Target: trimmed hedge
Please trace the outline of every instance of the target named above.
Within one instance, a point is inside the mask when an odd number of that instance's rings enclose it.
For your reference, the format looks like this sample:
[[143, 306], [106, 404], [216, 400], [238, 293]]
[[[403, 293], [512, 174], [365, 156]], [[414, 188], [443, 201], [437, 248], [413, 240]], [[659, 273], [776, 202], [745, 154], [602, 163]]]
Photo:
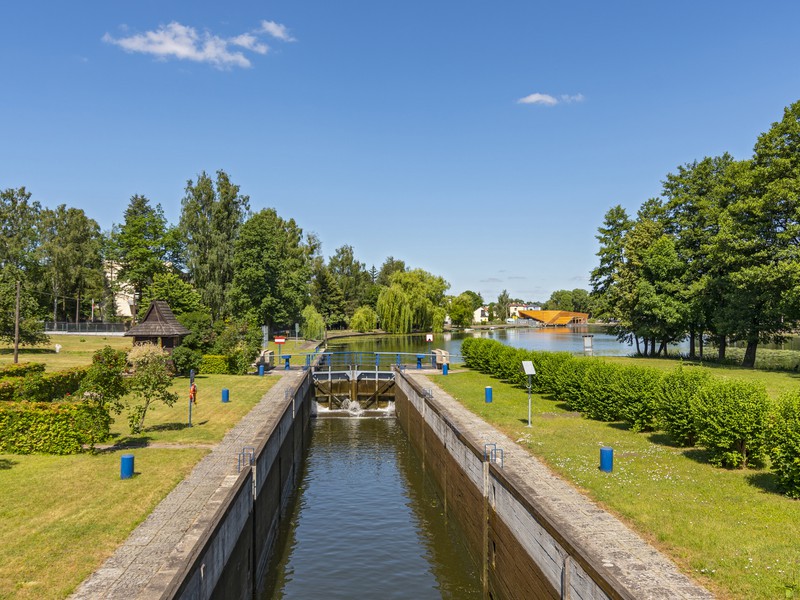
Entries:
[[229, 357], [225, 355], [203, 355], [199, 367], [199, 372], [205, 374], [230, 374], [232, 371]]
[[108, 438], [111, 419], [107, 410], [97, 403], [83, 402], [44, 403], [26, 402], [17, 402], [0, 405], [0, 452], [21, 454], [42, 453], [63, 455], [81, 452], [86, 444], [92, 449], [94, 444]]
[[68, 395], [73, 394], [78, 390], [82, 381], [86, 374], [88, 367], [76, 367], [69, 369], [52, 373], [43, 373], [35, 370], [25, 377], [16, 377], [8, 379], [0, 380], [0, 401], [50, 402], [61, 399]]
[[800, 393], [783, 397], [773, 408], [763, 386], [740, 381], [713, 379], [706, 371], [679, 367], [667, 373], [645, 366], [623, 366], [593, 358], [576, 357], [565, 353], [536, 352], [510, 348], [494, 340], [470, 337], [462, 343], [462, 355], [468, 367], [524, 388], [527, 379], [519, 372], [522, 360], [532, 360], [538, 374], [533, 379], [534, 390], [564, 402], [570, 410], [581, 412], [585, 417], [605, 421], [624, 421], [635, 431], [664, 430], [678, 445], [691, 446], [699, 444], [709, 450], [712, 464], [727, 467], [742, 467], [761, 462], [768, 452], [780, 486], [789, 495], [800, 498]]
[[31, 363], [27, 362], [25, 363], [11, 364], [0, 367], [0, 378], [9, 377], [23, 377], [35, 373], [44, 373], [46, 365], [43, 363]]

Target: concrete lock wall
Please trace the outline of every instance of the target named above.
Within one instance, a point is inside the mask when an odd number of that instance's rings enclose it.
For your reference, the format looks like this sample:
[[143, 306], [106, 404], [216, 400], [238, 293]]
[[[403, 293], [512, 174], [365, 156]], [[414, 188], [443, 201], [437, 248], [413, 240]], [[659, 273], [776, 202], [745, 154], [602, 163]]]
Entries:
[[220, 600], [251, 599], [262, 585], [278, 533], [279, 526], [291, 494], [296, 484], [310, 433], [309, 427], [313, 390], [308, 371], [282, 400], [284, 407], [278, 419], [267, 425], [264, 438], [255, 451], [254, 465], [244, 467], [238, 475], [229, 477], [230, 486], [219, 499], [219, 509], [210, 523], [204, 525], [197, 551], [188, 562], [182, 575], [172, 579], [178, 583], [163, 592], [162, 599]]
[[454, 515], [463, 528], [476, 563], [481, 565], [484, 596], [493, 599], [520, 598], [587, 599], [630, 598], [635, 596], [619, 588], [619, 582], [608, 581], [601, 572], [592, 566], [577, 543], [558, 531], [551, 518], [537, 507], [535, 494], [524, 481], [515, 480], [495, 464], [486, 460], [482, 446], [448, 417], [439, 403], [403, 374], [397, 373], [396, 413], [411, 442], [422, 458], [427, 471], [437, 482], [442, 492], [445, 509]]

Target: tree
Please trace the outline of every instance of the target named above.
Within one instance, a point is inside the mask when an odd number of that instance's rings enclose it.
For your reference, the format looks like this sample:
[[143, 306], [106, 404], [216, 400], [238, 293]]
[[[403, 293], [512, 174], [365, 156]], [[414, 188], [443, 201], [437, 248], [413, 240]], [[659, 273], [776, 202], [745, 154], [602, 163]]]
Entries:
[[346, 324], [346, 315], [344, 295], [338, 283], [326, 265], [320, 263], [315, 269], [313, 280], [311, 286], [311, 299], [312, 303], [322, 316], [328, 328], [340, 328]]
[[587, 290], [580, 288], [572, 289], [572, 298], [573, 310], [577, 312], [588, 313], [592, 313], [592, 303], [590, 294]]
[[624, 241], [626, 235], [632, 224], [626, 212], [619, 204], [609, 210], [604, 217], [603, 225], [598, 228], [598, 233], [596, 237], [600, 245], [597, 255], [600, 263], [591, 273], [590, 282], [592, 287], [591, 294], [597, 301], [597, 316], [607, 319], [618, 319], [618, 285], [621, 272], [625, 264]]
[[474, 298], [465, 292], [461, 294], [457, 297], [451, 300], [449, 310], [449, 314], [452, 324], [457, 327], [467, 327], [472, 324], [475, 309], [473, 307]]
[[573, 292], [569, 290], [556, 290], [551, 295], [549, 299], [545, 303], [543, 307], [546, 310], [554, 310], [573, 311], [575, 310], [573, 300]]
[[233, 278], [233, 255], [234, 243], [249, 211], [249, 197], [240, 194], [239, 186], [232, 184], [226, 172], [218, 170], [216, 185], [204, 171], [199, 174], [196, 183], [188, 180], [185, 195], [182, 201], [182, 209], [179, 228], [186, 244], [187, 265], [190, 279], [199, 291], [204, 302], [210, 308], [213, 320], [223, 317], [226, 306], [226, 295]]
[[375, 330], [377, 326], [378, 315], [370, 306], [363, 306], [357, 309], [350, 321], [349, 325], [350, 329], [361, 332], [370, 332]]
[[[133, 195], [124, 214], [124, 222], [112, 235], [120, 261], [119, 279], [128, 282], [133, 288], [135, 301], [139, 298], [146, 287], [151, 284], [155, 275], [166, 271], [165, 259], [167, 254], [167, 246], [166, 242], [167, 224], [160, 205], [152, 207], [146, 197], [139, 195]], [[138, 307], [134, 306], [134, 315]]]
[[343, 295], [345, 307], [345, 315], [349, 316], [353, 314], [358, 307], [362, 305], [371, 283], [370, 276], [363, 263], [356, 260], [352, 246], [344, 245], [336, 250], [335, 254], [330, 258], [328, 266], [331, 274], [338, 285]]
[[471, 290], [467, 290], [461, 295], [466, 295], [470, 299], [470, 303], [473, 310], [473, 312], [484, 305], [484, 301], [481, 294]]
[[143, 319], [152, 301], [159, 300], [166, 301], [174, 315], [178, 317], [186, 313], [209, 312], [203, 303], [199, 292], [190, 284], [184, 281], [175, 273], [166, 272], [154, 275], [152, 283], [143, 292], [140, 302], [138, 317]]
[[509, 307], [511, 303], [510, 296], [505, 288], [500, 294], [495, 305], [495, 313], [500, 320], [505, 320], [509, 315]]
[[168, 364], [169, 356], [166, 351], [153, 344], [140, 344], [133, 347], [128, 353], [128, 360], [132, 366], [133, 372], [128, 381], [128, 386], [134, 397], [139, 403], [128, 402], [128, 419], [131, 433], [136, 434], [142, 432], [146, 415], [153, 402], [162, 402], [168, 406], [172, 406], [177, 400], [177, 394], [170, 391], [172, 380]]
[[91, 366], [87, 370], [78, 391], [78, 395], [86, 398], [90, 398], [106, 409], [119, 414], [124, 407], [121, 400], [127, 392], [127, 387], [124, 375], [127, 363], [126, 352], [119, 350], [114, 350], [108, 345], [94, 353]]
[[382, 329], [389, 333], [411, 333], [413, 325], [413, 312], [410, 299], [400, 284], [393, 284], [388, 287], [384, 287], [380, 293], [377, 305], [377, 312]]
[[242, 226], [234, 246], [234, 277], [231, 290], [232, 314], [238, 317], [246, 317], [253, 322], [270, 326], [288, 326], [299, 320], [300, 314], [308, 299], [310, 274], [310, 249], [304, 244], [302, 232], [293, 219], [286, 221], [277, 215], [275, 209], [264, 209], [250, 217]]
[[391, 279], [394, 274], [398, 272], [402, 272], [406, 271], [406, 266], [404, 261], [395, 258], [390, 255], [383, 263], [375, 281], [380, 286], [388, 287], [391, 283]]
[[304, 339], [322, 340], [325, 336], [325, 323], [323, 318], [316, 310], [313, 305], [307, 305], [302, 312], [302, 322], [301, 331]]
[[39, 215], [41, 208], [38, 202], [30, 202], [31, 194], [22, 187], [17, 189], [9, 188], [0, 192], [0, 268], [11, 268], [16, 277], [22, 277], [21, 273], [31, 271], [36, 265], [34, 253], [39, 240], [39, 234], [37, 226]]
[[[0, 340], [13, 344], [15, 340], [15, 319], [16, 293], [20, 272], [12, 265], [7, 265], [0, 270]], [[45, 342], [49, 339], [44, 332], [38, 304], [28, 282], [22, 281], [20, 285], [20, 317], [19, 328], [20, 340], [22, 344], [33, 345]]]

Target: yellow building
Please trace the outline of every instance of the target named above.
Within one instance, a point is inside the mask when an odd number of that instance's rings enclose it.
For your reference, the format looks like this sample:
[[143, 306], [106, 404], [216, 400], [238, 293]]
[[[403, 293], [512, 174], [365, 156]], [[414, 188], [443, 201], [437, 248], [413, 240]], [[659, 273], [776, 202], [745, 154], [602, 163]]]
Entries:
[[581, 313], [568, 311], [548, 310], [520, 310], [519, 313], [520, 318], [535, 320], [545, 326], [564, 326], [574, 324], [586, 324], [588, 321], [588, 313]]

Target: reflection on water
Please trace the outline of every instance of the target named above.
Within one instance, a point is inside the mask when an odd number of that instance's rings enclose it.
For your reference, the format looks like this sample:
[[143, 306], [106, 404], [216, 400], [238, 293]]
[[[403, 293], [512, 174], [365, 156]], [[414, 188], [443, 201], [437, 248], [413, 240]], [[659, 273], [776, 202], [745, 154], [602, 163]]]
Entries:
[[[388, 335], [356, 337], [330, 341], [327, 348], [332, 351], [397, 352], [426, 353], [435, 348], [442, 348], [453, 354], [460, 354], [461, 342], [468, 337], [481, 337], [494, 339], [510, 346], [532, 350], [584, 354], [584, 336], [592, 335], [593, 354], [605, 356], [626, 356], [634, 353], [636, 348], [618, 341], [614, 335], [609, 334], [606, 327], [594, 325], [583, 325], [557, 328], [504, 328], [475, 330], [470, 332], [459, 332], [435, 334], [433, 343], [425, 342], [425, 334], [403, 335]], [[688, 343], [670, 346], [670, 353], [688, 352]]]
[[276, 561], [270, 568], [271, 579], [261, 599], [407, 598], [468, 600], [481, 598], [479, 572], [467, 553], [463, 539], [452, 520], [445, 519], [439, 498], [395, 419], [318, 419], [314, 425], [312, 440], [296, 503], [288, 519], [290, 530], [283, 532]]

